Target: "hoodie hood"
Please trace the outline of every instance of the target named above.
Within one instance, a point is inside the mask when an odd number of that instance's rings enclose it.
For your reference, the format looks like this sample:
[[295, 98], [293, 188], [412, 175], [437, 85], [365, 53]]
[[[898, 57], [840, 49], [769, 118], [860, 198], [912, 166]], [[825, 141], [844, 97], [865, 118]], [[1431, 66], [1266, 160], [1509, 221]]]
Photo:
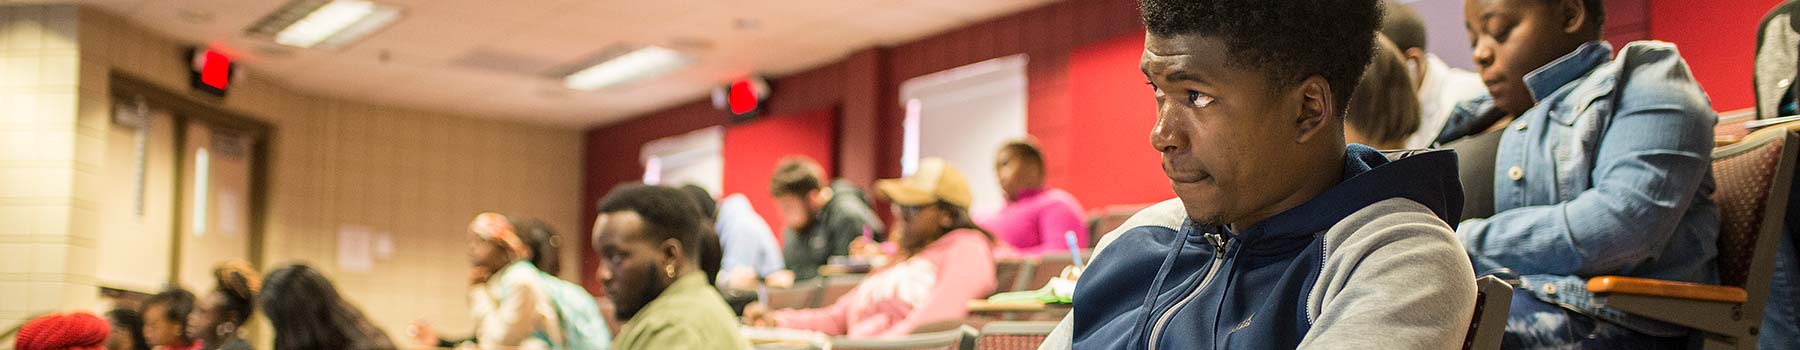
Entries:
[[1301, 205], [1271, 217], [1237, 234], [1240, 238], [1279, 237], [1314, 234], [1324, 231], [1354, 212], [1377, 202], [1393, 198], [1406, 198], [1427, 206], [1434, 214], [1453, 228], [1460, 217], [1463, 202], [1455, 152], [1451, 150], [1427, 150], [1381, 151], [1359, 144], [1351, 144], [1346, 147], [1343, 169], [1343, 179], [1340, 183]]

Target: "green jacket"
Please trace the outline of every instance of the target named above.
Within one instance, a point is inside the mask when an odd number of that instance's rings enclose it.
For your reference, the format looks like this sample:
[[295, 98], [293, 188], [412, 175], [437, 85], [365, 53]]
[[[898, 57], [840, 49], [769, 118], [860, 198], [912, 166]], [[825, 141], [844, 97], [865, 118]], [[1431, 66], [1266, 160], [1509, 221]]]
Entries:
[[679, 278], [624, 325], [612, 344], [613, 350], [658, 349], [680, 350], [685, 349], [748, 349], [752, 346], [741, 334], [739, 325], [732, 311], [717, 291], [705, 281], [705, 273], [690, 273]]

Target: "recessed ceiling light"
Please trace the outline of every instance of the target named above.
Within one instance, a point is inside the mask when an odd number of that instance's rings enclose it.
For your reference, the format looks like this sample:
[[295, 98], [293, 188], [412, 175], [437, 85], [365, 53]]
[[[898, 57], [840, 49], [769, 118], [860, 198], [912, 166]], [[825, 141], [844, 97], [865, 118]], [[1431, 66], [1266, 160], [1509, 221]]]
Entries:
[[676, 51], [658, 46], [646, 46], [609, 58], [565, 76], [564, 81], [565, 87], [578, 90], [597, 90], [632, 82], [662, 76], [692, 64], [692, 59]]
[[342, 47], [359, 40], [377, 30], [386, 26], [399, 18], [401, 10], [396, 6], [380, 4], [365, 0], [293, 0], [261, 19], [247, 30], [251, 35], [269, 38], [279, 44], [296, 47], [333, 49]]

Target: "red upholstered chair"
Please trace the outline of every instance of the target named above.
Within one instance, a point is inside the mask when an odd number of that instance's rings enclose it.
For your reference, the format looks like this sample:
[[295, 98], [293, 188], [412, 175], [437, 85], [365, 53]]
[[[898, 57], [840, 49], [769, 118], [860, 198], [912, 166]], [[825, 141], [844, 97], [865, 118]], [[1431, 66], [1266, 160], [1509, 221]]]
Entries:
[[1030, 261], [1023, 259], [1000, 259], [995, 261], [996, 288], [996, 292], [1005, 292], [1023, 290], [1038, 287], [1036, 286], [1025, 286], [1028, 282], [1026, 276], [1027, 265]]
[[1057, 326], [1057, 322], [1042, 321], [1038, 322], [993, 322], [982, 327], [980, 334], [976, 341], [976, 350], [1033, 350], [1038, 348], [1045, 340], [1050, 332]]
[[1603, 305], [1644, 317], [1689, 327], [1696, 330], [1696, 344], [1703, 349], [1746, 349], [1755, 347], [1772, 271], [1776, 246], [1782, 226], [1796, 159], [1795, 134], [1784, 126], [1775, 126], [1752, 133], [1741, 142], [1714, 149], [1712, 171], [1718, 186], [1712, 198], [1720, 206], [1722, 226], [1718, 239], [1719, 254], [1716, 259], [1721, 279], [1719, 286], [1619, 276], [1602, 276], [1589, 279], [1587, 287]]
[[924, 333], [918, 333], [904, 337], [888, 339], [861, 339], [835, 338], [831, 340], [830, 349], [839, 350], [972, 350], [977, 331], [969, 326], [960, 326], [949, 330]]

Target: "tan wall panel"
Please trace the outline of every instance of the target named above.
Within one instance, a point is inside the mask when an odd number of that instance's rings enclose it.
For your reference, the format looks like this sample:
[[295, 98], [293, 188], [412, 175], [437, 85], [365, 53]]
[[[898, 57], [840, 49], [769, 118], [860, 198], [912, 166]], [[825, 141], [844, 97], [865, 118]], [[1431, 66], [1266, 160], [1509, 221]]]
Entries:
[[[476, 212], [490, 210], [541, 218], [572, 238], [579, 227], [580, 158], [581, 142], [578, 131], [415, 111], [316, 97], [290, 90], [258, 74], [254, 62], [245, 64], [242, 79], [235, 81], [224, 109], [273, 123], [265, 224], [264, 267], [295, 260], [307, 261], [326, 272], [349, 298], [363, 307], [391, 336], [402, 337], [407, 323], [418, 318], [428, 319], [451, 335], [472, 329], [466, 310], [464, 225]], [[156, 35], [115, 16], [84, 8], [81, 12], [81, 67], [81, 81], [106, 81], [99, 69], [131, 74], [170, 91], [186, 93], [186, 73], [181, 57], [182, 44]], [[363, 273], [338, 269], [338, 230], [348, 226], [364, 227], [370, 232], [387, 233], [396, 250]], [[100, 94], [85, 94], [81, 106], [105, 106], [106, 87], [82, 85], [83, 90], [99, 89]], [[573, 244], [564, 243], [566, 261], [574, 261]], [[565, 262], [567, 273], [577, 264]]]

